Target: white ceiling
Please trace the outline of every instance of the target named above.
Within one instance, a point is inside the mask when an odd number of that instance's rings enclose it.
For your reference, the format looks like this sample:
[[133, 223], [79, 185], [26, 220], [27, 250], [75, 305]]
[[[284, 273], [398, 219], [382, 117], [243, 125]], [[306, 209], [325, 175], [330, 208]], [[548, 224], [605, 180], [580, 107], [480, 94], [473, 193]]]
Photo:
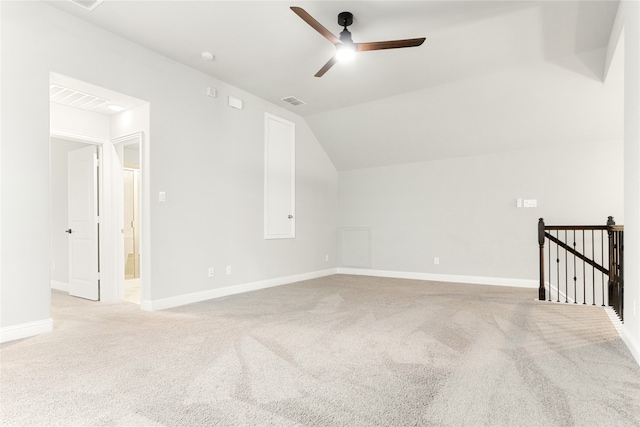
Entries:
[[[578, 94], [593, 90], [594, 81], [603, 85], [605, 52], [619, 1], [411, 1], [126, 1], [106, 0], [91, 12], [67, 1], [46, 1], [56, 7], [122, 36], [161, 54], [220, 79], [299, 114], [306, 118], [339, 170], [488, 152], [505, 149], [505, 141], [512, 140], [517, 128], [500, 131], [506, 134], [485, 150], [467, 141], [471, 134], [456, 135], [465, 124], [488, 119], [486, 108], [478, 108], [479, 96], [500, 95], [502, 104], [496, 108], [509, 116], [514, 102], [522, 107], [548, 89], [550, 79], [558, 79], [556, 90], [564, 90], [565, 72], [589, 80], [581, 84], [573, 83], [560, 104], [569, 109]], [[344, 10], [354, 13], [354, 23], [350, 28], [355, 42], [422, 37], [428, 38], [421, 47], [360, 53], [353, 63], [336, 65], [320, 79], [313, 76], [333, 54], [334, 47], [290, 10], [293, 5], [302, 7], [335, 35], [340, 33], [336, 15]], [[306, 105], [292, 107], [280, 100], [289, 95], [305, 101]], [[465, 101], [460, 115], [448, 92]], [[201, 51], [211, 51], [216, 57], [211, 63], [201, 59]], [[448, 115], [428, 124], [424, 121], [438, 111]], [[530, 135], [529, 139], [549, 141], [548, 134]], [[495, 85], [494, 92], [478, 89], [480, 84]], [[578, 120], [586, 120], [597, 112], [590, 110]], [[555, 137], [569, 133], [567, 124]], [[514, 148], [526, 148], [529, 143], [522, 142]], [[512, 86], [503, 86], [504, 79], [512, 81]], [[584, 99], [574, 105], [580, 109]], [[458, 145], [451, 150], [452, 141]]]

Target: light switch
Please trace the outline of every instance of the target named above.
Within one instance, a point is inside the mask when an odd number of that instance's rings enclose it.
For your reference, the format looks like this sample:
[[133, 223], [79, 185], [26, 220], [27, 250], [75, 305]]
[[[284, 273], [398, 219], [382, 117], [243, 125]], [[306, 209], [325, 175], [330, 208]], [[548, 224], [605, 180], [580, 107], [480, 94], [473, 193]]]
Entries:
[[164, 191], [160, 191], [159, 194], [159, 202], [165, 202], [166, 200], [166, 195]]
[[527, 208], [533, 208], [537, 207], [537, 199], [525, 199], [524, 202], [524, 207]]

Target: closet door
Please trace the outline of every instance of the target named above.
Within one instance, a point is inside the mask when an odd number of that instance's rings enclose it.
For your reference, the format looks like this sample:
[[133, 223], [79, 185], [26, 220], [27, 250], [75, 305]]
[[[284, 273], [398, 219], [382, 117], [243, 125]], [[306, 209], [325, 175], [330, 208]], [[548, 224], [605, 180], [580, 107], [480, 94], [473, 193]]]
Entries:
[[265, 179], [264, 228], [264, 239], [270, 239], [295, 238], [295, 124], [270, 114], [265, 113]]

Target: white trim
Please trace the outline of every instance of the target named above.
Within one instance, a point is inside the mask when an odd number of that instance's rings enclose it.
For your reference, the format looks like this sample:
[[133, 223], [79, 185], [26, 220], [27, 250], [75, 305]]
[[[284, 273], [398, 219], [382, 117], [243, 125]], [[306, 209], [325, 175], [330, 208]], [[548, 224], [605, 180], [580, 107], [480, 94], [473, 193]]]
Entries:
[[49, 318], [49, 319], [31, 322], [0, 328], [0, 343], [3, 343], [11, 341], [51, 332], [53, 329], [53, 319]]
[[485, 285], [491, 285], [530, 288], [539, 288], [539, 280], [503, 278], [486, 277], [482, 276], [466, 276], [428, 273], [375, 270], [350, 268], [338, 268], [338, 274], [361, 275], [367, 276], [397, 278], [410, 279], [457, 283], [463, 283]]
[[73, 141], [97, 145], [100, 145], [110, 141], [109, 140], [92, 136], [74, 133], [55, 129], [50, 129], [50, 136], [55, 138], [59, 138]]
[[111, 142], [113, 145], [117, 145], [124, 146], [136, 144], [141, 144], [145, 133], [141, 131], [136, 132], [112, 139]]
[[319, 271], [271, 279], [255, 282], [235, 285], [171, 297], [155, 300], [143, 300], [141, 304], [142, 309], [148, 311], [156, 311], [208, 300], [257, 290], [279, 286], [306, 280], [333, 275], [337, 273], [337, 269], [329, 269]]
[[623, 325], [621, 329], [618, 330], [623, 341], [626, 345], [630, 351], [636, 361], [640, 366], [640, 343], [634, 340], [627, 330]]
[[610, 320], [613, 326], [616, 330], [620, 336], [622, 340], [628, 348], [638, 365], [640, 365], [640, 346], [631, 336], [626, 329], [623, 322], [620, 319], [614, 309], [610, 306], [606, 306], [604, 309]]
[[69, 283], [67, 282], [63, 282], [52, 280], [50, 282], [51, 289], [69, 293]]
[[[545, 282], [545, 286], [546, 294], [547, 301], [553, 302], [557, 302], [558, 298], [562, 303], [568, 302], [569, 303], [575, 303], [576, 301], [568, 296], [566, 293], [561, 290], [558, 290], [557, 286], [552, 285], [548, 282]], [[556, 296], [556, 301], [551, 300], [547, 299], [551, 297], [554, 293]], [[567, 301], [563, 301], [564, 298]]]

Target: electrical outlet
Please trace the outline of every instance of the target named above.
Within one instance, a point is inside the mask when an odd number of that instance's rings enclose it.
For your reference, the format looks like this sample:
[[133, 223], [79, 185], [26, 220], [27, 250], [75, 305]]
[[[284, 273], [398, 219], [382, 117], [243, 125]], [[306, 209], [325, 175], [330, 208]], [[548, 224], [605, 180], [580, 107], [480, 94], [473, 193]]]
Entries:
[[226, 269], [226, 273], [227, 275], [231, 275], [232, 273], [232, 268], [231, 266], [227, 266]]
[[439, 257], [434, 257], [434, 265], [439, 265], [440, 262]]
[[214, 277], [215, 273], [214, 267], [209, 267], [208, 272], [208, 277]]

